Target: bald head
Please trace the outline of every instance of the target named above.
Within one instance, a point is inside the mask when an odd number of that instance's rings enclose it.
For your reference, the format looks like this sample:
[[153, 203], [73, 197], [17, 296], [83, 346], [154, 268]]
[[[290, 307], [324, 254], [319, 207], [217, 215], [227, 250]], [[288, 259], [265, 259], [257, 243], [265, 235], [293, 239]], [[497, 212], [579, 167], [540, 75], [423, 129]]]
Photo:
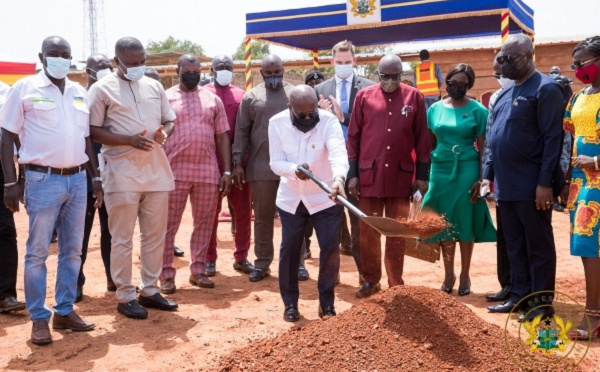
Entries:
[[386, 74], [390, 75], [395, 74], [401, 74], [403, 69], [402, 62], [401, 58], [394, 54], [388, 54], [381, 58], [378, 68], [380, 74]]
[[269, 54], [264, 56], [261, 62], [261, 67], [263, 70], [267, 67], [271, 66], [276, 65], [281, 68], [282, 68], [282, 61], [279, 56], [273, 54]]
[[[506, 42], [502, 47], [503, 54], [531, 52], [533, 53], [534, 49], [533, 47], [533, 43], [530, 37], [524, 34], [516, 34], [510, 36]], [[504, 53], [505, 50], [509, 50], [511, 53]]]
[[265, 81], [265, 85], [268, 89], [275, 90], [279, 89], [283, 87], [283, 77], [284, 71], [283, 64], [279, 56], [273, 54], [269, 54], [264, 56], [261, 64], [261, 69], [260, 71], [262, 76]]
[[69, 55], [71, 51], [69, 43], [63, 38], [59, 36], [52, 36], [45, 38], [42, 44], [41, 53], [45, 56], [51, 50], [59, 49], [64, 50], [68, 50]]
[[552, 74], [556, 74], [560, 75], [561, 71], [559, 67], [558, 66], [554, 66], [550, 68], [549, 73]]
[[109, 59], [106, 55], [98, 53], [89, 56], [86, 61], [86, 69], [89, 68], [96, 70], [96, 66], [97, 66], [99, 62], [108, 62], [108, 64], [110, 64], [110, 60]]
[[136, 52], [145, 51], [142, 43], [137, 39], [133, 37], [125, 37], [120, 39], [119, 39], [115, 45], [115, 54], [118, 56], [126, 52]]
[[298, 85], [291, 90], [289, 98], [290, 104], [293, 108], [298, 105], [309, 105], [315, 108], [318, 102], [313, 88], [307, 85]]
[[212, 61], [212, 69], [216, 71], [218, 67], [224, 65], [231, 66], [231, 70], [233, 70], [233, 61], [231, 57], [227, 55], [223, 54], [214, 57]]
[[196, 55], [192, 54], [183, 54], [178, 60], [178, 69], [181, 69], [182, 65], [185, 64], [192, 64], [195, 66], [200, 67], [200, 61]]

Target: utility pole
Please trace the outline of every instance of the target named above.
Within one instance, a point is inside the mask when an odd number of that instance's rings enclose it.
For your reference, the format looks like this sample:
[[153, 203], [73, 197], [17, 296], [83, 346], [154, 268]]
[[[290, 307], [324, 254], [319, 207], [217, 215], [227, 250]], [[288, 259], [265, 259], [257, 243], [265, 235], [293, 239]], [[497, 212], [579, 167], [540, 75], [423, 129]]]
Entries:
[[104, 0], [83, 0], [84, 32], [84, 54], [83, 59], [85, 60], [90, 55], [97, 53], [107, 54], [106, 36], [104, 14]]

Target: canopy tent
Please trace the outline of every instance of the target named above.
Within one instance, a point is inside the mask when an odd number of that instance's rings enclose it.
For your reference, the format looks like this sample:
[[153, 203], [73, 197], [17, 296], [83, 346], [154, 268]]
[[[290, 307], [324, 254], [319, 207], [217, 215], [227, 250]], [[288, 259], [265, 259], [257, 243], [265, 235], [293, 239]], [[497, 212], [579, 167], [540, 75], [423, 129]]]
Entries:
[[36, 73], [36, 64], [27, 62], [21, 61], [13, 57], [8, 56], [0, 54], [0, 81], [10, 85], [14, 84], [18, 80], [22, 78]]
[[[250, 39], [312, 52], [316, 56], [319, 50], [327, 50], [341, 40], [350, 40], [357, 46], [373, 46], [420, 40], [433, 40], [500, 35], [504, 42], [510, 32], [525, 32], [533, 38], [534, 31], [533, 10], [519, 0], [348, 0], [344, 3], [304, 8], [246, 14], [246, 30], [247, 60], [249, 56]], [[247, 81], [247, 88], [251, 86], [251, 82]], [[252, 75], [247, 72], [247, 79]]]

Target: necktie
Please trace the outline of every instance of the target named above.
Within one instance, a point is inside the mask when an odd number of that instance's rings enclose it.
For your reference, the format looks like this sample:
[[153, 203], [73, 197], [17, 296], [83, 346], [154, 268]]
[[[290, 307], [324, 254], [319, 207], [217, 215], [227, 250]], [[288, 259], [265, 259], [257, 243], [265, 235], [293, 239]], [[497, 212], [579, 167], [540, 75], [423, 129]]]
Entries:
[[340, 104], [341, 108], [344, 113], [348, 113], [349, 109], [348, 95], [346, 87], [347, 81], [345, 80], [341, 80], [341, 88], [339, 100], [340, 100]]

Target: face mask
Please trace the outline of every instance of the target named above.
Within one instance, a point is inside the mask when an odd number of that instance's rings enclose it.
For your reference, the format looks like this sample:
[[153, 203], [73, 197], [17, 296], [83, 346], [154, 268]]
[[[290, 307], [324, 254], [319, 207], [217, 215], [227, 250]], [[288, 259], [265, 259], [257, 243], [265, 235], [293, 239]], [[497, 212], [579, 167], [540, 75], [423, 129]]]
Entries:
[[181, 74], [181, 81], [185, 87], [189, 90], [193, 90], [198, 86], [200, 79], [200, 74], [198, 73], [185, 73]]
[[392, 93], [398, 89], [400, 82], [399, 80], [391, 79], [380, 79], [381, 88], [384, 92], [388, 93]]
[[215, 79], [217, 83], [221, 86], [228, 86], [231, 82], [233, 77], [233, 73], [231, 71], [227, 70], [218, 70], [220, 71], [216, 71], [216, 77]]
[[351, 64], [335, 64], [334, 67], [335, 72], [337, 76], [341, 79], [346, 79], [352, 75], [353, 73], [353, 65]]
[[[505, 61], [502, 65], [502, 74], [503, 76], [512, 80], [518, 80], [521, 76], [521, 72], [528, 67], [526, 63], [522, 68], [516, 68], [516, 66]], [[519, 62], [515, 62], [516, 65]]]
[[314, 128], [320, 120], [318, 114], [318, 112], [315, 112], [314, 117], [310, 118], [304, 118], [302, 119], [297, 117], [292, 109], [290, 109], [291, 113], [292, 123], [296, 128], [304, 133], [305, 133]]
[[549, 77], [553, 79], [557, 79], [560, 75], [557, 73], [551, 73], [550, 72]]
[[64, 79], [68, 72], [71, 64], [70, 60], [59, 57], [45, 57], [46, 63], [46, 72], [51, 76], [56, 79]]
[[139, 81], [144, 75], [146, 67], [145, 65], [134, 67], [127, 67], [125, 66], [119, 61], [120, 66], [124, 67], [126, 71], [122, 71], [124, 75], [128, 80], [135, 81]]
[[459, 87], [447, 87], [446, 90], [449, 96], [454, 100], [460, 100], [464, 98], [467, 92], [467, 90]]
[[498, 82], [502, 88], [505, 88], [513, 81], [509, 79], [504, 77], [499, 77], [501, 78], [497, 79]]
[[110, 69], [106, 68], [96, 71], [95, 71], [91, 69], [90, 70], [95, 72], [96, 73], [96, 77], [94, 77], [91, 75], [89, 75], [89, 77], [98, 81], [104, 78], [105, 77], [109, 76], [112, 72]]
[[600, 72], [600, 68], [594, 63], [592, 63], [588, 66], [575, 69], [575, 75], [582, 83], [586, 84], [590, 84], [594, 82]]
[[272, 76], [264, 78], [265, 84], [267, 88], [274, 90], [281, 88], [283, 85], [283, 76]]

